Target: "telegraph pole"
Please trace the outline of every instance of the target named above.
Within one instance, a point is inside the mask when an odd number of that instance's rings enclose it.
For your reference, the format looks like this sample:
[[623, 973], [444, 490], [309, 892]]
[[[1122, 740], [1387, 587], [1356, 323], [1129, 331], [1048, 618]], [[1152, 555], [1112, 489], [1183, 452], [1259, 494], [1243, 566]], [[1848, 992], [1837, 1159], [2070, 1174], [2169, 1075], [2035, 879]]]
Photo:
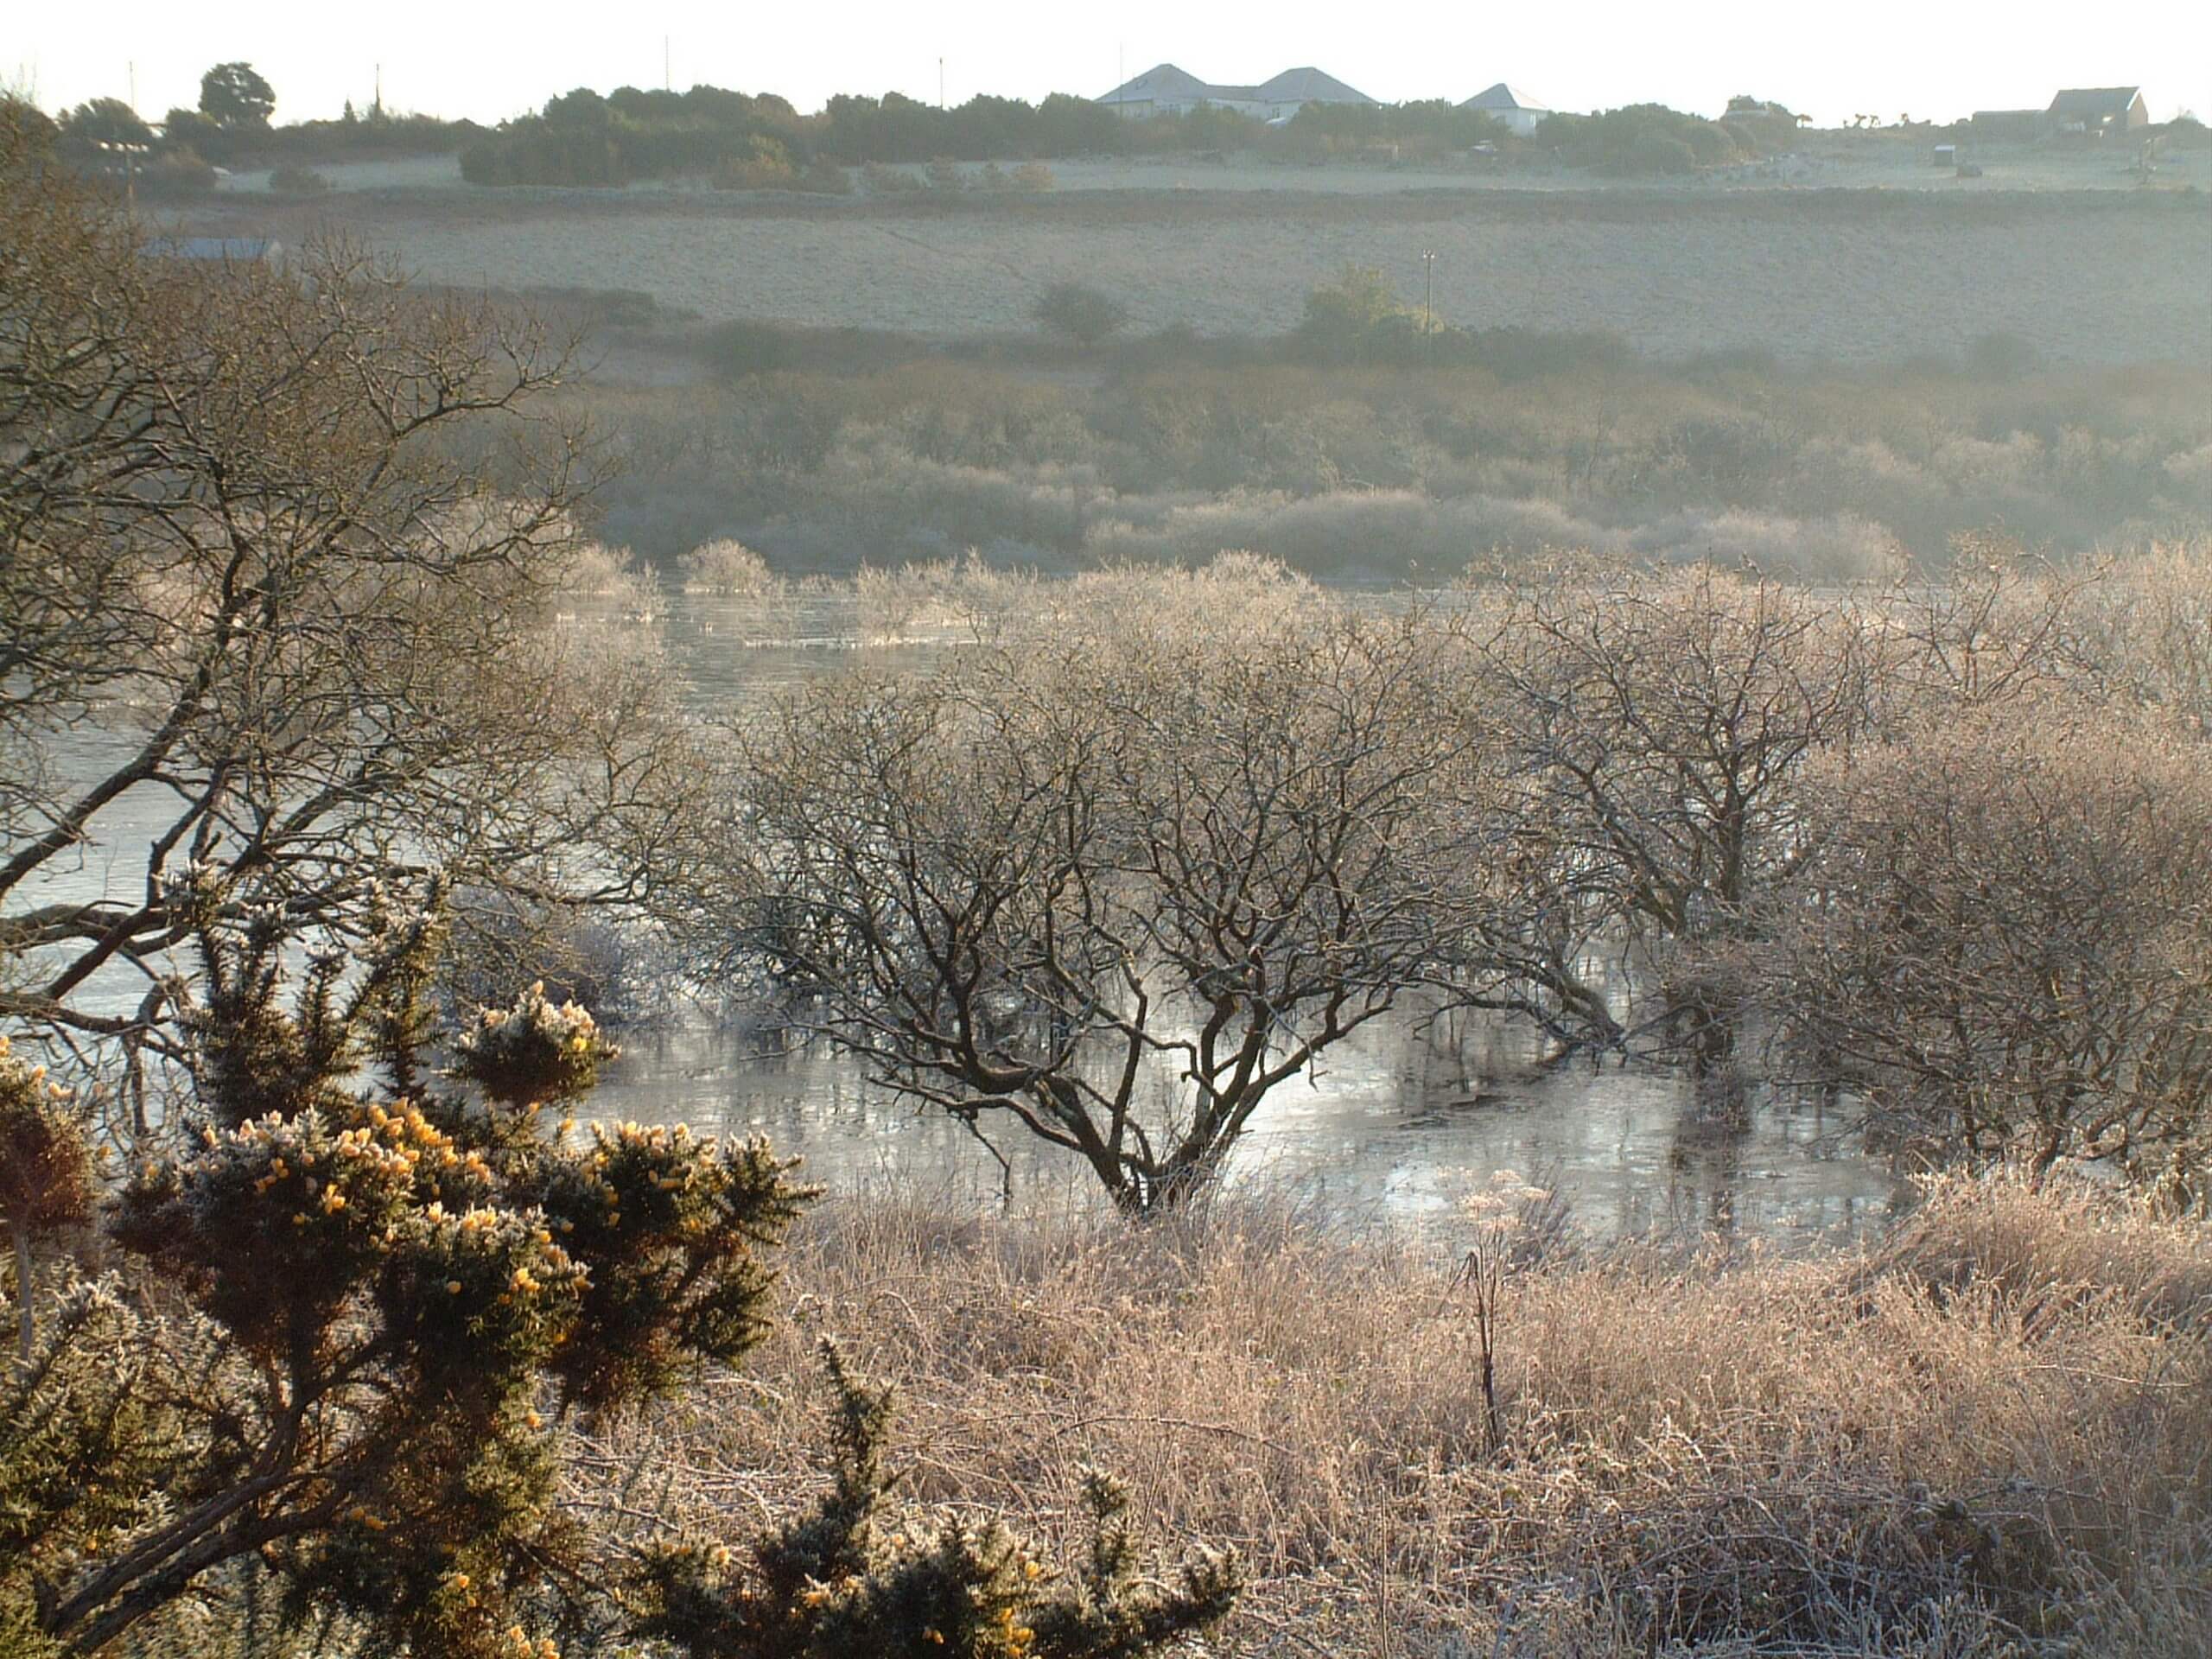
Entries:
[[1433, 334], [1436, 330], [1435, 315], [1433, 309], [1433, 273], [1438, 254], [1433, 251], [1426, 251], [1421, 256], [1425, 270], [1425, 291], [1424, 309], [1426, 331]]

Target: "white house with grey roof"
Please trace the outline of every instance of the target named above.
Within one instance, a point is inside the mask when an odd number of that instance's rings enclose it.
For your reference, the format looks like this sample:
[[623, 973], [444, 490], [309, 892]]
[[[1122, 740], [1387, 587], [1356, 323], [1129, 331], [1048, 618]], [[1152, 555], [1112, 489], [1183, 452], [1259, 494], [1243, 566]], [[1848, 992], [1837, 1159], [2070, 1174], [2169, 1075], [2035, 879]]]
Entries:
[[1313, 66], [1285, 70], [1262, 84], [1238, 85], [1205, 82], [1172, 64], [1163, 63], [1135, 77], [1096, 100], [1131, 120], [1189, 112], [1204, 108], [1222, 108], [1268, 120], [1288, 118], [1308, 104], [1373, 105], [1378, 102]]
[[1459, 108], [1487, 114], [1516, 135], [1524, 137], [1530, 135], [1552, 110], [1521, 90], [1501, 81], [1464, 102]]

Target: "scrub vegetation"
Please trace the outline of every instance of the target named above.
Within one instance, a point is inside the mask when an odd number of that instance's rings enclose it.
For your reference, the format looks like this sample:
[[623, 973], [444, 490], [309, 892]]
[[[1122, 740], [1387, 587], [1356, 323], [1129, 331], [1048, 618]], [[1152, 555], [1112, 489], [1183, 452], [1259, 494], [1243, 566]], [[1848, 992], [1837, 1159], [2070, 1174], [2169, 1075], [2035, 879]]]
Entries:
[[614, 436], [624, 473], [598, 496], [601, 534], [661, 563], [722, 537], [740, 539], [788, 573], [838, 573], [981, 550], [995, 563], [1070, 571], [1130, 560], [1200, 564], [1224, 549], [1259, 550], [1319, 579], [1445, 579], [1478, 556], [1584, 548], [1621, 557], [1741, 564], [1828, 583], [1948, 566], [1955, 541], [1996, 531], [2024, 547], [2071, 556], [2201, 533], [2212, 514], [2212, 378], [2187, 362], [2122, 371], [2046, 365], [2026, 340], [1990, 335], [1958, 354], [1878, 371], [1788, 365], [1759, 351], [1646, 360], [1613, 336], [1456, 329], [1433, 323], [1370, 272], [1353, 271], [1316, 287], [1298, 329], [1274, 339], [1204, 341], [1178, 332], [1080, 344], [1016, 338], [949, 351], [892, 334], [722, 325], [699, 340], [707, 385], [588, 388], [572, 404]]
[[[1362, 266], [1324, 275], [1273, 336], [1143, 334], [1107, 280], [1028, 294], [1042, 337], [950, 341], [673, 321], [652, 296], [574, 296], [622, 358], [680, 384], [579, 384], [582, 331], [410, 282], [340, 238], [260, 261], [178, 258], [91, 168], [56, 164], [115, 110], [60, 133], [0, 108], [0, 1650], [33, 1659], [1132, 1659], [1155, 1654], [1541, 1659], [2148, 1659], [2212, 1646], [2212, 936], [2211, 439], [2203, 367], [2056, 367], [2007, 336], [1883, 375], [1738, 352], [1661, 362], [1605, 335], [1456, 327]], [[1724, 1139], [1764, 1090], [1811, 1090], [1920, 1185], [1882, 1235], [1791, 1257], [1708, 1239], [1595, 1240], [1541, 1172], [1503, 1173], [1425, 1236], [1310, 1211], [1227, 1173], [1269, 1100], [1372, 1023], [1414, 1006], [1508, 1021], [1538, 1058], [1677, 1074]], [[619, 1051], [615, 1016], [658, 995], [810, 1033], [995, 1152], [1042, 1141], [1085, 1188], [1063, 1214], [955, 1214], [930, 1193], [819, 1193], [766, 1143], [580, 1116]], [[849, 594], [866, 649], [796, 682], [702, 706], [661, 637], [668, 586], [768, 634], [801, 599]], [[696, 124], [644, 93], [639, 110], [570, 97], [490, 146], [502, 168], [690, 167]], [[1648, 110], [1560, 131], [1597, 168], [1644, 168], [1762, 140]], [[737, 190], [839, 161], [754, 132], [709, 161]], [[202, 117], [245, 145], [275, 93], [242, 62], [211, 70]], [[983, 113], [850, 106], [855, 157]], [[1010, 175], [1008, 213], [1055, 200]]]

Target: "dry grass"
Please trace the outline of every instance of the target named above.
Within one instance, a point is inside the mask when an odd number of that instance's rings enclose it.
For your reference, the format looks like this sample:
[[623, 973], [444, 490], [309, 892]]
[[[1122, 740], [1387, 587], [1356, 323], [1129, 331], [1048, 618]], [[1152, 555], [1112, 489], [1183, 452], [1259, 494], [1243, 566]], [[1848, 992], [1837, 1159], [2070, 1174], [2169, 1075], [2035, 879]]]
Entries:
[[866, 1370], [897, 1382], [911, 1497], [992, 1513], [1047, 1535], [1063, 1531], [1086, 1462], [1124, 1473], [1162, 1541], [1234, 1542], [1249, 1563], [1252, 1587], [1215, 1650], [1248, 1655], [1452, 1655], [2196, 1653], [2212, 1645], [2212, 1531], [2205, 1461], [2212, 1447], [2212, 1240], [2079, 1195], [1965, 1184], [1941, 1188], [1903, 1232], [1871, 1253], [1727, 1263], [1633, 1253], [1560, 1258], [1507, 1277], [1499, 1353], [1505, 1448], [1486, 1452], [1472, 1317], [1448, 1264], [1380, 1238], [1348, 1242], [1263, 1203], [1141, 1230], [1116, 1224], [950, 1224], [924, 1204], [830, 1206], [796, 1247], [784, 1331], [749, 1370], [696, 1393], [678, 1414], [595, 1449], [632, 1513], [779, 1512], [807, 1488], [822, 1392], [810, 1346], [833, 1332]]

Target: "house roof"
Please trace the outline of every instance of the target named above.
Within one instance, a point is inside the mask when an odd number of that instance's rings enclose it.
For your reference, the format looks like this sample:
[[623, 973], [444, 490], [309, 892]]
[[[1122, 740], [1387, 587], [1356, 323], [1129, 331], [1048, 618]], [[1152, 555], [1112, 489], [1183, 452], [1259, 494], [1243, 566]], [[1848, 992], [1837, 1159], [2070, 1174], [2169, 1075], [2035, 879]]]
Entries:
[[2139, 97], [2139, 86], [2060, 90], [2048, 111], [2052, 117], [2062, 119], [2099, 119], [2126, 115]]
[[1465, 101], [1460, 108], [1480, 111], [1523, 111], [1532, 113], [1550, 113], [1548, 107], [1504, 82], [1499, 82]]
[[1312, 66], [1285, 70], [1255, 88], [1258, 97], [1268, 101], [1332, 103], [1373, 105], [1377, 101]]
[[1259, 86], [1207, 83], [1172, 64], [1163, 63], [1127, 81], [1096, 101], [1108, 104], [1158, 102], [1169, 100], [1255, 103], [1301, 102], [1372, 104], [1376, 101], [1312, 66], [1287, 70]]
[[1103, 103], [1156, 101], [1164, 99], [1205, 98], [1217, 90], [1172, 63], [1161, 63], [1122, 84], [1096, 101]]

